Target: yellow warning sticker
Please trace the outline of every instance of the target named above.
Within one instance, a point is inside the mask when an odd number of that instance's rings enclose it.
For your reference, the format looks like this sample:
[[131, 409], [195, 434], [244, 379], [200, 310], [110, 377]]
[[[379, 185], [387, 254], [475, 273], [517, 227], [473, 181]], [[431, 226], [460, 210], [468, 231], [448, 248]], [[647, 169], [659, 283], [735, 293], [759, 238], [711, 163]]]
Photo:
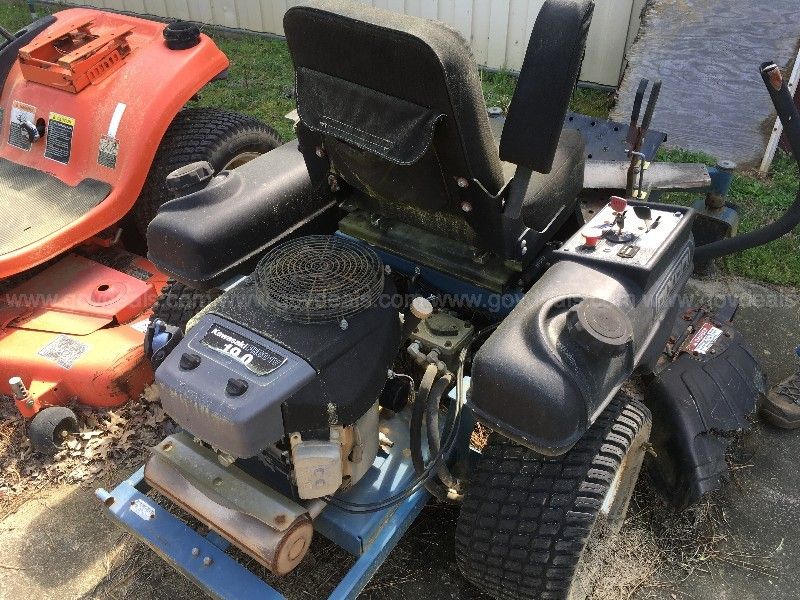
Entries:
[[74, 118], [63, 115], [56, 113], [51, 112], [49, 116], [50, 120], [54, 121], [70, 126], [74, 127], [75, 123], [76, 122]]
[[53, 112], [50, 112], [47, 130], [47, 139], [44, 153], [45, 157], [63, 164], [68, 164], [71, 156], [73, 134], [76, 121], [74, 118]]

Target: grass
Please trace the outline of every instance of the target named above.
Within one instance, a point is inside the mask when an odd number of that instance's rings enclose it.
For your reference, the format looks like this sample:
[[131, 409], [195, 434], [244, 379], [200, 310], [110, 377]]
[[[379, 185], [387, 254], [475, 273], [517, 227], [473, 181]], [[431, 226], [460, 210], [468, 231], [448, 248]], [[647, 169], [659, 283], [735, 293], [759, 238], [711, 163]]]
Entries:
[[[770, 174], [765, 177], [756, 172], [738, 172], [734, 179], [729, 198], [737, 206], [740, 217], [739, 233], [746, 233], [776, 220], [794, 202], [800, 177], [796, 162], [786, 153], [781, 151], [777, 155]], [[727, 257], [723, 262], [724, 272], [783, 286], [800, 287], [800, 236], [797, 229], [792, 233], [769, 244]], [[713, 166], [716, 160], [705, 154], [676, 149], [662, 149], [659, 153], [658, 160], [674, 162], [696, 162]], [[664, 201], [690, 206], [698, 196], [682, 193], [673, 193], [665, 196]]]
[[[293, 90], [294, 81], [290, 57], [285, 42], [260, 36], [223, 34], [208, 31], [232, 62], [228, 79], [208, 85], [201, 93], [196, 103], [203, 106], [218, 106], [250, 114], [272, 125], [286, 140], [293, 136], [291, 123], [283, 116], [294, 109]], [[794, 200], [798, 178], [797, 166], [787, 155], [780, 153], [768, 178], [749, 172], [738, 173], [730, 197], [739, 207], [742, 219], [740, 232], [750, 231], [774, 220]], [[728, 258], [724, 263], [725, 272], [775, 284], [800, 287], [800, 239], [796, 232], [773, 243]], [[487, 105], [508, 108], [516, 85], [516, 79], [511, 73], [482, 71], [481, 78]], [[613, 95], [601, 91], [581, 88], [575, 91], [571, 104], [571, 110], [602, 118], [607, 116], [613, 103]], [[0, 0], [0, 24], [11, 30], [21, 29], [29, 20], [27, 6], [20, 0]], [[659, 159], [677, 162], [700, 162], [713, 165], [714, 159], [705, 155], [676, 149], [661, 150]], [[673, 194], [668, 196], [667, 201], [684, 204], [691, 203], [696, 196]], [[52, 8], [36, 3], [39, 13], [49, 12]]]

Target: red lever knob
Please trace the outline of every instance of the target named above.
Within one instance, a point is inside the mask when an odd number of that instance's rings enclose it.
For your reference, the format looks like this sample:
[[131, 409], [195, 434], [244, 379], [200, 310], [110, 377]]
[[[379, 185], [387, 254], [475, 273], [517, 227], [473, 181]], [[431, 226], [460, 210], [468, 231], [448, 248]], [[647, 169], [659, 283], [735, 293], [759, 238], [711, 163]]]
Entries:
[[612, 196], [610, 200], [610, 205], [613, 211], [619, 213], [624, 212], [627, 208], [627, 200], [624, 198], [616, 196]]

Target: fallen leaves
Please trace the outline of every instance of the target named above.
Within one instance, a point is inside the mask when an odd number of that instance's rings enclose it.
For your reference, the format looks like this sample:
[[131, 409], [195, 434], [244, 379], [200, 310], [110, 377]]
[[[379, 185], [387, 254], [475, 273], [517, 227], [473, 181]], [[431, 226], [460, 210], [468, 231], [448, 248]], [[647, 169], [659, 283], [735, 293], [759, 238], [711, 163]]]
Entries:
[[34, 452], [26, 434], [26, 421], [21, 417], [10, 399], [0, 397], [0, 520], [37, 492], [49, 485], [68, 483], [89, 483], [99, 480], [110, 480], [116, 472], [137, 466], [145, 460], [149, 449], [175, 430], [175, 426], [160, 405], [156, 391], [149, 387], [142, 396], [121, 407], [111, 410], [79, 406], [72, 407], [78, 417], [80, 432], [65, 441], [63, 449], [53, 457], [44, 457]]

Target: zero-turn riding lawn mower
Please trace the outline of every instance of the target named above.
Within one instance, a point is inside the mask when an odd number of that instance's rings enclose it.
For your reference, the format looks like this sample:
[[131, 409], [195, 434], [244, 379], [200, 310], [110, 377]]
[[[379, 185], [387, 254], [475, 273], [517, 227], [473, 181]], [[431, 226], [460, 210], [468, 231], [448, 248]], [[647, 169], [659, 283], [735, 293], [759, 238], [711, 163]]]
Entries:
[[63, 435], [76, 428], [75, 414], [64, 405], [74, 400], [91, 406], [114, 407], [139, 394], [152, 379], [152, 369], [143, 352], [142, 342], [151, 307], [167, 278], [148, 261], [124, 249], [143, 251], [146, 226], [170, 194], [165, 178], [172, 170], [198, 160], [207, 160], [214, 171], [233, 168], [277, 146], [281, 141], [272, 129], [251, 118], [218, 109], [183, 107], [209, 82], [224, 76], [229, 64], [225, 55], [195, 25], [178, 22], [169, 25], [95, 10], [69, 9], [41, 19], [14, 35], [0, 27], [0, 284], [0, 393], [12, 395], [20, 412], [30, 419], [29, 434], [36, 450], [55, 452]]
[[[278, 576], [299, 566], [316, 531], [358, 558], [330, 597], [355, 598], [430, 497], [462, 505], [455, 535], [457, 560], [466, 579], [496, 598], [582, 598], [587, 592], [592, 543], [620, 528], [647, 449], [657, 454], [651, 465], [666, 491], [683, 504], [717, 487], [726, 474], [724, 452], [732, 433], [746, 428], [765, 385], [757, 362], [733, 324], [734, 301], [716, 312], [682, 300], [695, 256], [705, 260], [770, 239], [797, 222], [798, 203], [772, 230], [694, 248], [694, 210], [652, 201], [679, 179], [712, 186], [706, 167], [647, 164], [588, 164], [584, 138], [564, 124], [594, 6], [590, 0], [548, 0], [540, 11], [507, 118], [487, 116], [476, 67], [465, 41], [446, 25], [334, 0], [289, 9], [283, 21], [296, 73], [297, 140], [213, 179], [202, 162], [171, 175], [203, 181], [194, 190], [164, 204], [148, 229], [149, 257], [163, 270], [195, 289], [213, 289], [242, 271], [237, 265], [258, 250], [268, 250], [255, 269], [179, 328], [153, 318], [146, 343], [163, 407], [182, 429], [155, 447], [145, 466], [111, 491], [96, 491], [109, 514], [209, 593], [220, 598], [282, 598], [279, 592], [242, 565], [228, 549], [242, 550]], [[777, 66], [765, 65], [762, 72], [795, 146], [800, 150], [800, 122]], [[655, 86], [640, 126], [641, 90], [630, 129], [610, 126], [640, 154], [659, 87]], [[338, 222], [324, 235], [287, 235], [334, 202]], [[206, 526], [175, 516], [149, 495], [152, 489]], [[644, 384], [644, 404], [619, 391], [635, 374]], [[475, 419], [492, 432], [481, 448], [469, 448]], [[597, 189], [621, 193], [596, 205]], [[590, 122], [589, 141], [601, 135], [599, 123]], [[714, 198], [723, 196], [725, 184], [714, 184]]]

